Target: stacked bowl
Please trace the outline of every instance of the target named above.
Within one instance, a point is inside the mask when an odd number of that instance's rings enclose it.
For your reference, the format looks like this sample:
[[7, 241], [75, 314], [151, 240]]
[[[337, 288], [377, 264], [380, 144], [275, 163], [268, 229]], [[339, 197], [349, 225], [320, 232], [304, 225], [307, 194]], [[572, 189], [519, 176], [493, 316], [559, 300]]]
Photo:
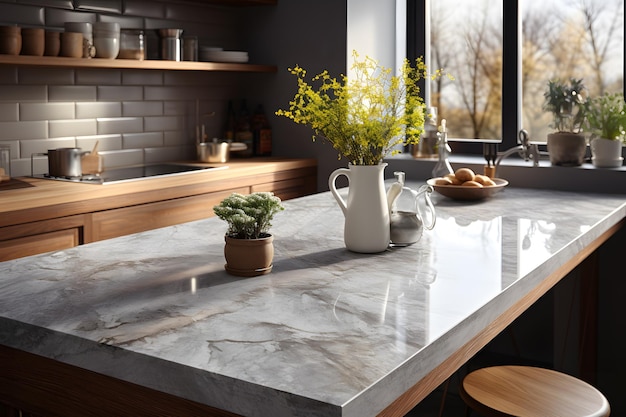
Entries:
[[116, 22], [96, 22], [93, 29], [94, 39], [94, 43], [96, 51], [96, 57], [99, 58], [114, 59], [118, 56], [120, 48], [120, 24]]

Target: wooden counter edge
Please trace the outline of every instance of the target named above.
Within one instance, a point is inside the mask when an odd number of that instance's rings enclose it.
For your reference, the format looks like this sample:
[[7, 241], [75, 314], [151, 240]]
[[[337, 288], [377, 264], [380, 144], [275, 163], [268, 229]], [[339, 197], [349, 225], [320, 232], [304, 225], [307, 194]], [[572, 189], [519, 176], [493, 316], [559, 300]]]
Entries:
[[501, 332], [578, 265], [585, 267], [588, 257], [593, 262], [591, 255], [605, 242], [626, 224], [626, 219], [622, 219], [603, 233], [597, 238], [551, 274], [532, 290], [516, 302], [488, 326], [430, 372], [421, 380], [381, 412], [377, 417], [403, 417], [421, 401], [443, 383]]
[[[298, 176], [316, 178], [317, 161], [311, 158], [303, 159], [285, 159], [269, 158], [264, 160], [227, 162], [228, 168], [206, 172], [195, 172], [184, 175], [152, 178], [129, 182], [101, 185], [75, 183], [28, 177], [19, 178], [34, 187], [13, 191], [0, 207], [0, 228], [69, 216], [87, 214], [96, 211], [105, 210], [227, 190], [233, 188], [248, 187]], [[189, 162], [190, 165], [220, 165]], [[119, 203], [123, 195], [124, 201]]]

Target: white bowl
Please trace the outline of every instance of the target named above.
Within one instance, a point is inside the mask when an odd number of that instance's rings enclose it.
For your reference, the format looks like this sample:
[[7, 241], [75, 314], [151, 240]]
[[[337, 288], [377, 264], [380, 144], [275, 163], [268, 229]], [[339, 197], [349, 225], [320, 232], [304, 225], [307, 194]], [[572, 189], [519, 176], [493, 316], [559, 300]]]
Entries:
[[213, 51], [201, 50], [199, 54], [200, 61], [217, 62], [247, 63], [249, 59], [248, 53], [244, 51]]
[[99, 58], [114, 59], [118, 57], [120, 45], [119, 38], [115, 38], [111, 37], [110, 38], [96, 37], [94, 40], [94, 44], [96, 51], [96, 57]]
[[120, 24], [116, 22], [96, 22], [93, 26], [94, 33], [99, 32], [114, 32], [119, 33], [120, 31]]

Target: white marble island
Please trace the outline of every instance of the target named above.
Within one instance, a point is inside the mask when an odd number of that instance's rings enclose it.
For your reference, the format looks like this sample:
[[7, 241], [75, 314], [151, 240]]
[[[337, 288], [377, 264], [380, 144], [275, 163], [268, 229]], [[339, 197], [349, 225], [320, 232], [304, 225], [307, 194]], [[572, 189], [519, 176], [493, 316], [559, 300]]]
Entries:
[[[429, 392], [622, 225], [626, 212], [626, 198], [619, 196], [508, 188], [492, 199], [476, 203], [460, 203], [436, 196], [437, 225], [415, 245], [374, 255], [350, 253], [343, 246], [343, 216], [329, 192], [284, 202], [286, 209], [274, 219], [275, 253], [273, 273], [262, 277], [238, 278], [224, 273], [223, 234], [227, 225], [215, 218], [81, 246], [74, 249], [0, 263], [0, 344], [11, 351], [25, 352], [207, 406], [204, 415], [289, 416], [349, 416], [402, 415]], [[0, 376], [2, 384], [12, 379], [4, 364]]]

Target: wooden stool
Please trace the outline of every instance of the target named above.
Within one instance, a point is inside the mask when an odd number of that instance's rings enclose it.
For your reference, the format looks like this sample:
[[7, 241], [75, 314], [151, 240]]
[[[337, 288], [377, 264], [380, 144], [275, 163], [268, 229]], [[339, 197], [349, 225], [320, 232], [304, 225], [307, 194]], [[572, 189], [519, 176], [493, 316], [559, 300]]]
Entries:
[[569, 375], [548, 369], [526, 366], [495, 366], [480, 369], [469, 373], [463, 380], [460, 390], [461, 398], [470, 408], [487, 417], [515, 416], [520, 417], [603, 417], [611, 415], [609, 403], [602, 393], [587, 383]]

